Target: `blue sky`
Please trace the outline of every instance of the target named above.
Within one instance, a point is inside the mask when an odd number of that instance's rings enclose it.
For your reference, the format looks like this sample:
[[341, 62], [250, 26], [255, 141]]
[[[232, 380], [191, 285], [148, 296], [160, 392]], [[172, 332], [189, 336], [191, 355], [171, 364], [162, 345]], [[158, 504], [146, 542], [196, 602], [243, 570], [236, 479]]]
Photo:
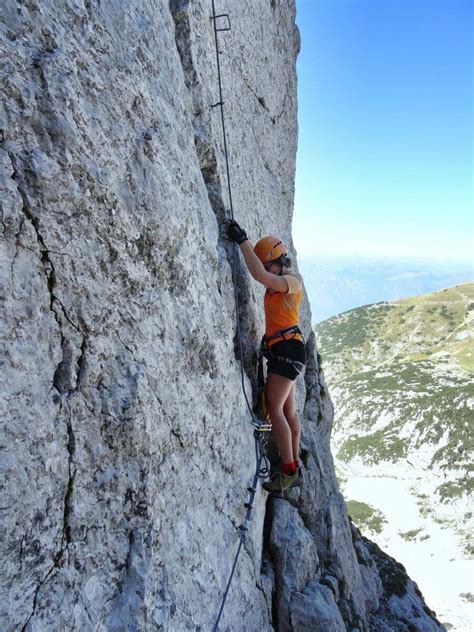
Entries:
[[422, 257], [467, 260], [472, 257], [474, 228], [473, 207], [473, 100], [473, 11], [471, 0], [296, 0], [298, 25], [301, 33], [302, 49], [297, 63], [298, 79], [299, 137], [293, 236], [299, 255], [324, 253]]

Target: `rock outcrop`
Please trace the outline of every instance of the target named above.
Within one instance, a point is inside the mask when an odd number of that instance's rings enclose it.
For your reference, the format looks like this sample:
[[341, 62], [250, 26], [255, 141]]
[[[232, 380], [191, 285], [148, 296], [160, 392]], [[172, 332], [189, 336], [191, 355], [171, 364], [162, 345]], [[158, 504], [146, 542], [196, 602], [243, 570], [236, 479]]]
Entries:
[[[2, 630], [161, 630], [175, 632], [212, 629], [234, 556], [246, 492], [255, 468], [252, 431], [241, 388], [232, 269], [235, 253], [224, 237], [223, 225], [228, 209], [220, 119], [213, 105], [218, 99], [210, 1], [133, 2], [28, 0], [22, 4], [7, 0], [2, 9], [2, 101], [0, 117], [0, 182], [2, 221], [2, 277], [4, 281], [2, 408], [4, 412], [2, 526]], [[250, 528], [222, 618], [221, 630], [433, 630], [441, 628], [402, 572], [397, 581], [396, 604], [384, 579], [392, 562], [373, 553], [350, 523], [337, 485], [329, 445], [333, 408], [318, 364], [308, 304], [305, 300], [301, 323], [308, 337], [308, 368], [298, 387], [298, 402], [303, 415], [304, 486], [284, 499], [270, 499], [259, 489]], [[291, 227], [297, 135], [295, 60], [300, 46], [293, 2], [242, 0], [231, 16], [232, 28], [220, 41], [235, 213], [253, 239], [271, 231], [281, 235], [294, 256]], [[242, 269], [238, 273], [246, 390], [251, 393], [256, 346], [262, 329], [261, 290]], [[413, 622], [407, 609], [417, 603]]]

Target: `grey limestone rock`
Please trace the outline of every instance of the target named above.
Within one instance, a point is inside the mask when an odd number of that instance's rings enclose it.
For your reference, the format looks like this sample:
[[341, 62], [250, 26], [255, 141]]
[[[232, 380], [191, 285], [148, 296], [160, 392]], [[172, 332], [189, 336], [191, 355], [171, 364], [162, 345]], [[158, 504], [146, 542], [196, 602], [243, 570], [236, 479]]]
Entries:
[[320, 579], [320, 583], [328, 587], [332, 592], [336, 601], [338, 601], [340, 596], [339, 591], [339, 583], [336, 577], [331, 575], [327, 574]]
[[294, 595], [291, 604], [291, 621], [292, 629], [302, 632], [346, 632], [346, 628], [340, 612], [336, 604], [332, 591], [327, 587], [315, 581], [311, 581], [303, 591]]
[[308, 582], [319, 576], [319, 561], [315, 542], [310, 533], [305, 527], [302, 519], [296, 508], [284, 499], [270, 499], [272, 515], [268, 549], [272, 566], [275, 572], [276, 580], [276, 596], [277, 606], [275, 614], [278, 619], [273, 623], [280, 629], [291, 629], [290, 621], [292, 608], [291, 604], [293, 594], [302, 592]]

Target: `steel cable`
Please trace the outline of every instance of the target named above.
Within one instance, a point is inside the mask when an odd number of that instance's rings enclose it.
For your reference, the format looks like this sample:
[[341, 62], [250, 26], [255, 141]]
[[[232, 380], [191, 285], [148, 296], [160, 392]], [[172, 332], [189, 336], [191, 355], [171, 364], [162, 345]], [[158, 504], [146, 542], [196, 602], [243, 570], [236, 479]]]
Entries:
[[[262, 432], [258, 431], [259, 424], [255, 417], [245, 388], [244, 361], [240, 321], [240, 313], [237, 283], [239, 257], [236, 244], [234, 251], [234, 264], [232, 268], [232, 277], [234, 289], [234, 297], [236, 308], [236, 326], [240, 360], [241, 383], [243, 392], [254, 430], [256, 465], [252, 486], [248, 487], [249, 499], [245, 506], [247, 510], [244, 522], [239, 528], [240, 534], [239, 543], [230, 574], [223, 596], [219, 612], [213, 630], [217, 632], [219, 624], [234, 575], [237, 564], [248, 530], [248, 526], [259, 479], [268, 477], [269, 465], [265, 447], [265, 439]], [[211, 20], [213, 20], [216, 55], [219, 92], [219, 101], [211, 107], [220, 107], [224, 151], [229, 202], [229, 219], [234, 220], [234, 215], [228, 153], [222, 90], [222, 83], [218, 42], [218, 31], [230, 31], [230, 19], [227, 14], [217, 15], [215, 11], [215, 1], [212, 0], [212, 13]], [[228, 24], [227, 28], [218, 28], [217, 23], [218, 18], [227, 18]]]

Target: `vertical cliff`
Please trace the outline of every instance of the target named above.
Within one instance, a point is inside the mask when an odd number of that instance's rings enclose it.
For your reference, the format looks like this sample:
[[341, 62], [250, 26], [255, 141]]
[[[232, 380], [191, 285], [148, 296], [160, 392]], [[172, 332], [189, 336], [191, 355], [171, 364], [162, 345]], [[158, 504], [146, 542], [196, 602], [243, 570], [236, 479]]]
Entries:
[[[1, 23], [2, 97], [0, 120], [1, 265], [4, 282], [2, 408], [4, 412], [2, 526], [2, 630], [211, 630], [235, 552], [246, 493], [255, 467], [252, 431], [241, 388], [240, 365], [235, 343], [236, 317], [231, 267], [235, 253], [224, 237], [223, 225], [228, 207], [219, 115], [216, 66], [210, 1], [30, 1], [22, 3], [6, 0]], [[222, 619], [221, 630], [436, 630], [440, 627], [401, 568], [362, 538], [350, 523], [336, 481], [329, 444], [333, 408], [318, 365], [307, 300], [301, 322], [308, 339], [308, 367], [298, 386], [298, 403], [303, 416], [304, 487], [275, 500], [258, 491], [251, 524]], [[295, 59], [300, 48], [293, 1], [250, 0], [234, 3], [216, 0], [219, 14], [231, 10], [232, 29], [220, 39], [235, 214], [254, 240], [270, 231], [282, 236], [294, 258], [291, 229], [297, 135]], [[256, 346], [262, 331], [261, 288], [241, 269], [238, 280], [247, 392], [251, 393]]]

